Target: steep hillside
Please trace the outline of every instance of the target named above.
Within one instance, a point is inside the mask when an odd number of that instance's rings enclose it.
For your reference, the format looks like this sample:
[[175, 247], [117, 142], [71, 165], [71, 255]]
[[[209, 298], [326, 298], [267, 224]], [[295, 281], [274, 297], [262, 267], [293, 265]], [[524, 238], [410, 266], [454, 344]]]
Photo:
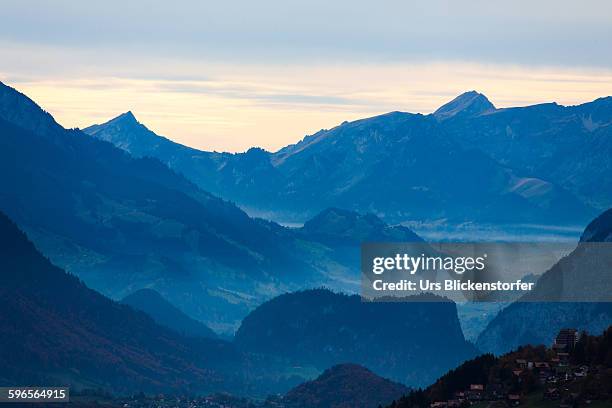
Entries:
[[[594, 333], [600, 333], [612, 323], [612, 303], [608, 302], [612, 279], [609, 267], [612, 255], [609, 245], [590, 245], [597, 242], [611, 242], [612, 230], [612, 210], [607, 210], [588, 225], [576, 250], [563, 259], [540, 278], [533, 295], [527, 296], [522, 301], [516, 302], [500, 312], [488, 325], [476, 342], [479, 349], [499, 354], [515, 348], [523, 344], [549, 344], [554, 333], [565, 327], [572, 327]], [[529, 299], [550, 299], [548, 303], [534, 302]]]
[[0, 214], [0, 327], [0, 380], [3, 385], [71, 385], [73, 389], [98, 387], [127, 393], [139, 390], [154, 392], [166, 391], [179, 392], [220, 390], [235, 390], [240, 384], [232, 372], [242, 365], [242, 358], [229, 343], [205, 339], [188, 339], [158, 325], [149, 317], [126, 306], [116, 303], [88, 288], [79, 280], [54, 266], [40, 254], [22, 232], [4, 215]]
[[193, 319], [188, 316], [165, 299], [157, 292], [151, 289], [140, 289], [122, 299], [121, 303], [125, 304], [137, 310], [144, 312], [150, 316], [160, 325], [171, 329], [187, 337], [199, 337], [216, 338], [216, 334], [212, 330], [202, 323]]
[[556, 349], [546, 345], [525, 346], [499, 357], [488, 354], [482, 355], [451, 370], [426, 389], [413, 391], [389, 405], [389, 408], [427, 408], [435, 404], [439, 406], [467, 406], [490, 407], [522, 406], [538, 408], [559, 407], [610, 407], [612, 402], [612, 327], [608, 327], [601, 335], [581, 334], [576, 344], [568, 349]]

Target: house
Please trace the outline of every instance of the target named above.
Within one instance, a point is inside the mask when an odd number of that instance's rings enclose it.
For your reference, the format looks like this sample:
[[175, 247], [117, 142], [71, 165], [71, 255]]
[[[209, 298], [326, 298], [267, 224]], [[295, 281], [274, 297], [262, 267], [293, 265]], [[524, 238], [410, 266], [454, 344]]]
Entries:
[[579, 339], [579, 334], [577, 330], [572, 328], [567, 328], [565, 329], [561, 329], [558, 334], [554, 341], [553, 349], [566, 352], [572, 351]]
[[560, 393], [558, 388], [554, 387], [550, 388], [547, 388], [544, 393], [544, 397], [547, 399], [552, 400], [556, 400], [560, 398]]
[[569, 353], [565, 352], [557, 352], [557, 356], [559, 359], [560, 360], [558, 366], [561, 367], [567, 366], [567, 365], [569, 361]]
[[548, 379], [554, 378], [553, 372], [549, 370], [543, 370], [539, 372], [539, 374], [538, 378], [541, 384], [544, 384], [550, 380]]
[[527, 367], [527, 361], [524, 359], [517, 359], [516, 362], [517, 366], [523, 369]]
[[471, 384], [467, 395], [469, 400], [476, 401], [481, 400], [484, 392], [484, 385], [482, 384]]
[[430, 404], [430, 408], [446, 408], [448, 405], [449, 404], [445, 401], [438, 401]]
[[515, 406], [520, 404], [520, 395], [516, 394], [509, 394], [508, 397], [508, 401], [511, 406]]
[[486, 386], [486, 393], [484, 397], [487, 400], [496, 400], [505, 399], [506, 393], [502, 384], [500, 383], [491, 383]]
[[556, 384], [558, 381], [557, 377], [554, 375], [550, 375], [546, 380], [547, 383], [550, 384]]

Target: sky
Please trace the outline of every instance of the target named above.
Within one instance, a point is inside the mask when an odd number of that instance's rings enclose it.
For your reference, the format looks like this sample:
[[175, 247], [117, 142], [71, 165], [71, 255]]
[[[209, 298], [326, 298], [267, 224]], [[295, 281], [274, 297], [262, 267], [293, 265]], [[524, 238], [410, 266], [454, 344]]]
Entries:
[[323, 128], [329, 128], [343, 122], [396, 110], [428, 113], [462, 92], [474, 89], [485, 94], [498, 108], [556, 101], [569, 106], [612, 94], [612, 4], [608, 1], [426, 1], [295, 1], [289, 0], [231, 1], [176, 0], [172, 2], [107, 0], [103, 2], [3, 0], [0, 9], [0, 80], [29, 95], [66, 127], [81, 127], [103, 122], [130, 109], [150, 129], [178, 142], [205, 150], [241, 152], [254, 145], [275, 151]]

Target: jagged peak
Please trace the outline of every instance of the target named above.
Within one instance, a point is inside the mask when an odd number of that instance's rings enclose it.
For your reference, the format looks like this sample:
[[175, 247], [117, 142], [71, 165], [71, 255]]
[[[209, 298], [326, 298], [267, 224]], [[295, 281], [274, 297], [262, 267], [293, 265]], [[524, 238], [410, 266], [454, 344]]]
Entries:
[[[83, 129], [84, 132], [91, 135], [95, 135], [109, 128], [122, 129], [127, 129], [132, 130], [138, 128], [142, 128], [146, 129], [146, 127], [139, 122], [131, 111], [127, 111], [105, 122], [99, 124], [95, 124], [90, 126]], [[109, 141], [108, 138], [104, 137], [103, 140]]]
[[449, 102], [443, 105], [434, 112], [434, 115], [439, 119], [446, 119], [460, 115], [467, 115], [472, 116], [496, 109], [494, 105], [489, 100], [485, 95], [474, 90], [472, 90], [461, 94]]
[[143, 124], [139, 122], [131, 111], [127, 111], [103, 123], [92, 125], [83, 129], [83, 132], [98, 139], [113, 143], [115, 146], [127, 151], [134, 155], [139, 156], [133, 149], [137, 146], [143, 147], [139, 144], [147, 140], [156, 140], [160, 137], [150, 130]]
[[132, 112], [131, 110], [121, 114], [107, 122], [107, 123], [122, 124], [139, 124], [138, 120], [136, 118]]

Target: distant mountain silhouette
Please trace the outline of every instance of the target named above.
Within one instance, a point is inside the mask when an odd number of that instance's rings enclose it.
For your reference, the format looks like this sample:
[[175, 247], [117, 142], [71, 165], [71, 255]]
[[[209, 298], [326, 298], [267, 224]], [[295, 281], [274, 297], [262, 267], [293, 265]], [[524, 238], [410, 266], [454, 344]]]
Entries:
[[329, 243], [359, 246], [363, 242], [418, 242], [423, 240], [411, 230], [402, 226], [389, 226], [379, 218], [373, 214], [361, 214], [351, 211], [334, 208], [323, 210], [323, 211], [306, 222], [300, 231], [312, 239], [322, 240]]
[[[339, 265], [334, 248], [319, 240], [311, 239], [306, 231], [291, 229], [259, 219], [253, 219], [233, 204], [203, 191], [156, 159], [133, 157], [109, 143], [92, 138], [77, 130], [65, 130], [30, 99], [4, 84], [0, 86], [0, 208], [31, 236], [38, 248], [56, 264], [77, 275], [95, 289], [118, 300], [139, 288], [148, 287], [156, 290], [173, 304], [219, 332], [232, 332], [249, 310], [275, 295], [300, 288], [339, 283], [338, 289], [348, 290], [346, 285], [355, 285], [359, 271], [351, 265]], [[130, 112], [115, 120], [112, 126], [127, 126], [145, 132]], [[242, 157], [247, 161], [261, 153], [253, 151]], [[351, 279], [337, 279], [340, 274], [351, 274]], [[136, 145], [130, 142], [123, 147]]]
[[408, 388], [401, 384], [380, 377], [364, 367], [354, 364], [340, 364], [328, 369], [316, 379], [302, 384], [289, 391], [282, 399], [283, 406], [287, 408], [376, 408], [381, 405], [385, 405], [399, 398], [408, 392]]
[[[564, 258], [539, 278], [533, 293], [524, 296], [525, 301], [515, 302], [499, 313], [479, 336], [477, 342], [478, 349], [499, 354], [509, 351], [523, 344], [550, 344], [554, 334], [563, 328], [570, 327], [596, 334], [600, 333], [612, 324], [612, 305], [609, 301], [609, 294], [612, 287], [612, 273], [609, 268], [612, 263], [612, 254], [607, 246], [589, 245], [598, 242], [612, 242], [612, 209], [603, 213], [587, 226], [582, 236], [581, 242], [571, 254]], [[529, 299], [550, 299], [549, 303], [529, 301]]]
[[[274, 153], [255, 148], [240, 154], [197, 151], [156, 135], [131, 118], [125, 119], [123, 115], [106, 123], [85, 129], [87, 133], [121, 147], [137, 157], [155, 156], [206, 190], [235, 201], [254, 212], [303, 221], [326, 208], [335, 207], [376, 214], [388, 222], [418, 221], [440, 219], [497, 223], [583, 223], [596, 214], [593, 208], [612, 204], [612, 185], [605, 184], [602, 191], [597, 191], [588, 174], [603, 176], [601, 167], [588, 158], [589, 151], [605, 163], [612, 149], [600, 135], [610, 131], [612, 112], [604, 101], [567, 108], [556, 105], [550, 112], [538, 106], [510, 109], [498, 109], [482, 94], [472, 91], [461, 95], [429, 115], [394, 112], [353, 122], [346, 122], [332, 129], [320, 131]], [[580, 187], [574, 180], [574, 170], [589, 188]], [[577, 146], [578, 140], [586, 140], [584, 146]], [[511, 130], [521, 135], [519, 141]], [[560, 162], [563, 171], [556, 171]]]
[[157, 291], [150, 289], [140, 289], [124, 298], [121, 302], [133, 308], [144, 312], [153, 318], [158, 324], [171, 329], [185, 336], [192, 337], [198, 337], [217, 338], [216, 334], [204, 324], [191, 318], [166, 300]]
[[450, 368], [475, 355], [476, 351], [472, 345], [465, 341], [458, 321], [456, 308], [453, 303], [440, 301], [427, 303], [407, 302], [363, 302], [358, 295], [348, 296], [321, 289], [282, 295], [258, 307], [244, 319], [235, 337], [235, 344], [242, 350], [257, 354], [281, 357], [298, 366], [313, 366], [320, 369], [348, 361], [363, 365], [383, 376], [410, 385], [418, 386], [427, 384]]
[[[84, 129], [85, 132], [100, 139], [111, 143], [123, 150], [127, 151], [136, 157], [155, 157], [169, 153], [174, 149], [175, 143], [163, 137], [158, 136], [146, 128], [143, 124], [139, 123], [132, 112], [128, 111], [120, 115], [103, 125], [95, 125]], [[186, 153], [191, 152], [197, 154], [197, 150], [184, 147]], [[174, 168], [168, 162], [170, 168]]]
[[33, 245], [11, 220], [0, 212], [0, 324], [0, 385], [7, 386], [35, 384], [54, 385], [71, 385], [73, 389], [98, 387], [126, 393], [138, 390], [153, 392], [207, 392], [220, 389], [233, 390], [240, 385], [232, 373], [242, 366], [242, 358], [230, 343], [207, 339], [188, 339], [158, 325], [148, 316], [111, 300], [86, 287], [82, 282], [53, 265], [37, 251]]
[[450, 102], [437, 109], [433, 114], [438, 119], [442, 120], [459, 117], [472, 117], [495, 110], [495, 106], [488, 100], [486, 96], [475, 91], [472, 91], [461, 94]]
[[468, 148], [478, 149], [504, 165], [527, 177], [541, 179], [572, 193], [586, 203], [602, 210], [612, 207], [612, 179], [608, 177], [612, 163], [612, 97], [608, 96], [594, 101], [575, 106], [564, 106], [552, 103], [523, 107], [489, 110], [478, 115], [456, 115], [445, 118], [442, 124], [450, 138]]
[[[368, 242], [424, 242], [421, 238], [410, 229], [399, 225], [388, 225], [375, 215], [370, 213], [362, 214], [351, 211], [334, 208], [324, 210], [309, 220], [300, 228], [295, 229], [296, 234], [309, 242], [322, 244], [326, 255], [335, 264], [334, 271], [336, 284], [332, 287], [348, 292], [354, 292], [360, 289], [360, 277], [353, 272], [361, 270], [361, 244]], [[345, 282], [344, 286], [339, 282]]]

